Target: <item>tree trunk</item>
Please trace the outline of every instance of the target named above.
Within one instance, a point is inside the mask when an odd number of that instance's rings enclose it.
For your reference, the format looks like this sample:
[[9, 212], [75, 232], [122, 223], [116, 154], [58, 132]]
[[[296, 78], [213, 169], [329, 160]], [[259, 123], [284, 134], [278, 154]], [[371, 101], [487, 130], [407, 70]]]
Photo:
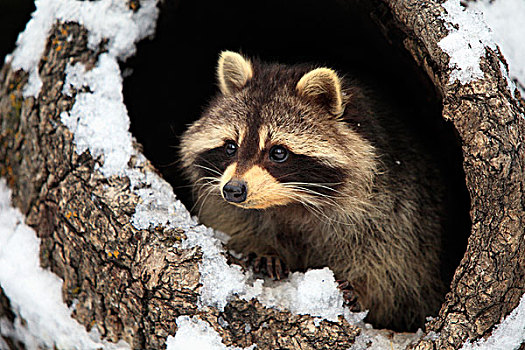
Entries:
[[450, 72], [448, 57], [436, 44], [448, 33], [439, 17], [442, 11], [438, 4], [415, 1], [387, 1], [396, 22], [406, 36], [403, 41], [406, 48], [434, 82], [443, 97], [443, 118], [452, 121], [461, 138], [467, 187], [470, 192], [472, 229], [466, 253], [455, 273], [449, 292], [438, 317], [427, 325], [427, 332], [434, 331], [440, 335], [434, 339], [421, 340], [415, 349], [456, 349], [467, 339], [474, 340], [489, 335], [496, 324], [516, 307], [525, 290], [525, 209], [523, 181], [525, 177], [525, 161], [523, 144], [525, 119], [523, 112], [523, 100], [513, 98], [499, 65], [504, 59], [499, 52], [488, 49], [480, 64], [484, 77], [469, 84], [449, 83]]
[[[11, 327], [15, 320], [16, 316], [13, 312], [9, 300], [5, 295], [3, 290], [0, 286], [0, 323], [4, 323], [7, 327]], [[3, 331], [0, 335], [0, 349], [6, 347], [10, 349], [24, 349], [23, 345], [18, 340], [13, 338], [10, 334], [3, 334], [8, 332]], [[0, 329], [4, 325], [0, 324]]]
[[[72, 134], [61, 122], [60, 114], [71, 109], [76, 99], [62, 93], [66, 63], [81, 62], [92, 68], [105, 48], [87, 49], [87, 30], [78, 24], [58, 22], [53, 28], [39, 66], [43, 86], [38, 98], [24, 98], [21, 91], [29, 79], [26, 72], [13, 70], [6, 64], [0, 74], [0, 171], [13, 190], [13, 203], [27, 216], [27, 224], [33, 227], [41, 239], [41, 263], [63, 279], [63, 298], [68, 305], [77, 300], [73, 317], [87, 328], [95, 327], [110, 341], [126, 340], [133, 348], [164, 348], [166, 337], [176, 333], [176, 317], [183, 315], [196, 316], [218, 331], [227, 346], [247, 347], [256, 343], [258, 349], [347, 349], [362, 330], [341, 318], [339, 322], [323, 321], [315, 328], [312, 317], [266, 308], [259, 301], [232, 300], [222, 312], [215, 308], [198, 309], [197, 302], [200, 291], [199, 270], [202, 254], [200, 248], [183, 249], [181, 243], [187, 232], [159, 227], [140, 231], [130, 223], [140, 198], [130, 187], [130, 180], [124, 176], [105, 177], [95, 168], [102, 160], [93, 158], [88, 151], [77, 155]], [[490, 335], [496, 324], [516, 307], [525, 290], [524, 188], [524, 109], [520, 101], [512, 96], [500, 68], [501, 54], [489, 49], [481, 60], [484, 77], [468, 84], [450, 83], [449, 57], [437, 44], [448, 33], [440, 16], [444, 10], [436, 0], [382, 1], [362, 2], [380, 27], [396, 29], [385, 31], [394, 45], [409, 52], [422, 72], [430, 77], [443, 100], [443, 118], [452, 122], [461, 138], [467, 186], [471, 197], [472, 230], [466, 253], [457, 270], [439, 315], [427, 324], [425, 334], [414, 349], [458, 349], [467, 339], [473, 341]], [[133, 156], [131, 166], [143, 174], [156, 171], [147, 160], [143, 163]], [[9, 308], [0, 293], [0, 316]], [[140, 145], [134, 144], [135, 150], [140, 153]], [[244, 332], [247, 324], [252, 331]]]

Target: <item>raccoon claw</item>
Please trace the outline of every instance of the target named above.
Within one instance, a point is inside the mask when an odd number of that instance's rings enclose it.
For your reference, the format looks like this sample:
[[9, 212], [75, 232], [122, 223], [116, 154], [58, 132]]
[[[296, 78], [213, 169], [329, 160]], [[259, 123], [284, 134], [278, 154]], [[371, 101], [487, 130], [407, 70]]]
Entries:
[[350, 311], [354, 312], [358, 312], [362, 311], [362, 309], [357, 296], [353, 288], [349, 282], [345, 280], [337, 280], [338, 288], [343, 292], [344, 305], [348, 307]]
[[253, 265], [254, 271], [257, 273], [262, 273], [267, 275], [271, 278], [275, 280], [279, 280], [284, 278], [288, 276], [289, 270], [285, 263], [279, 258], [275, 256], [256, 256]]

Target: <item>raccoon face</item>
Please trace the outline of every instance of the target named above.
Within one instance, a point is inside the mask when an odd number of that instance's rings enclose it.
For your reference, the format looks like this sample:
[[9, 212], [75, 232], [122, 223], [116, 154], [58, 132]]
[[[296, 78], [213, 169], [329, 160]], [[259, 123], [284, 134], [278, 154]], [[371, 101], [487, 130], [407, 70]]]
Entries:
[[183, 166], [193, 182], [200, 200], [205, 201], [207, 196], [219, 196], [233, 205], [247, 209], [263, 209], [295, 203], [317, 207], [348, 193], [347, 189], [359, 185], [365, 173], [369, 173], [374, 165], [372, 147], [348, 127], [340, 118], [344, 111], [344, 101], [339, 78], [333, 70], [326, 68], [287, 67], [280, 65], [253, 64], [239, 54], [225, 51], [219, 59], [217, 74], [221, 93], [211, 104], [202, 117], [189, 128], [182, 137], [181, 156]]

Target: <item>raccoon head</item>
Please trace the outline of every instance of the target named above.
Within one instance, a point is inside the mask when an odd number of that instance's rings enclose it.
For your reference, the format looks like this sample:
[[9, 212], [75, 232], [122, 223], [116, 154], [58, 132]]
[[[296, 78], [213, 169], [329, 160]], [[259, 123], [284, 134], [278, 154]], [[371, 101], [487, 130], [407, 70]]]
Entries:
[[352, 96], [343, 92], [341, 80], [332, 69], [298, 65], [264, 64], [256, 60], [252, 62], [237, 53], [226, 51], [221, 53], [218, 63], [217, 76], [220, 92], [200, 118], [183, 134], [180, 153], [183, 166], [194, 184], [199, 196], [217, 195], [233, 205], [247, 209], [261, 209], [298, 203], [307, 206], [318, 206], [349, 197], [359, 197], [370, 185], [376, 163], [373, 147], [348, 126], [344, 120], [345, 106]]

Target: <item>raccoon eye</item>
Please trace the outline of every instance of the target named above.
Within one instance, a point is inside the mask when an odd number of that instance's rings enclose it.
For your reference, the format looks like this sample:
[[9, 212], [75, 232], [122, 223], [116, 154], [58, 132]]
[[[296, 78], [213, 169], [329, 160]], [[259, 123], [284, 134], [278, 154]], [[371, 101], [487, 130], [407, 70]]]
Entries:
[[237, 145], [233, 142], [232, 141], [228, 141], [225, 145], [225, 152], [228, 156], [232, 156], [236, 153], [237, 149]]
[[270, 149], [269, 156], [270, 160], [274, 162], [279, 162], [277, 163], [284, 162], [288, 157], [288, 150], [282, 146], [276, 145], [278, 146], [274, 146]]

